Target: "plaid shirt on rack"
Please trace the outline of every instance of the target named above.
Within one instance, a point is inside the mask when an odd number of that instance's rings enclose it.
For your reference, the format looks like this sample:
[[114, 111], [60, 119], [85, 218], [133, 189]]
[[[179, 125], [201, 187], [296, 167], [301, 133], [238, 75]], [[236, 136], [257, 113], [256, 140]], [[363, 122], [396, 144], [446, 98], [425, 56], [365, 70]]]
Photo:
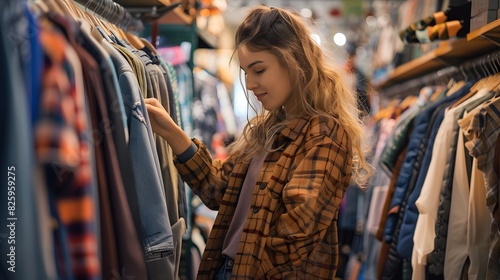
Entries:
[[45, 63], [43, 71], [42, 90], [40, 94], [40, 102], [39, 117], [35, 125], [35, 140], [37, 161], [44, 167], [47, 188], [53, 205], [53, 213], [58, 223], [55, 228], [55, 232], [64, 232], [55, 238], [55, 254], [57, 258], [59, 276], [64, 278], [85, 279], [100, 279], [100, 266], [98, 256], [95, 203], [92, 184], [91, 151], [89, 145], [89, 127], [87, 121], [85, 99], [82, 89], [77, 86], [77, 80], [83, 78], [75, 76], [82, 71], [74, 68], [67, 54], [73, 54], [73, 63], [76, 55], [64, 37], [53, 28], [47, 21], [43, 21], [41, 25], [40, 40], [45, 53]]
[[498, 279], [500, 276], [500, 237], [499, 233], [500, 223], [499, 192], [499, 179], [493, 168], [493, 163], [495, 152], [496, 143], [500, 132], [500, 98], [497, 97], [487, 101], [469, 114], [473, 115], [458, 121], [462, 131], [468, 140], [465, 145], [471, 155], [477, 159], [477, 164], [478, 168], [483, 174], [485, 180], [486, 194], [486, 203], [491, 213], [491, 218], [490, 248], [487, 275], [487, 279]]
[[[285, 144], [283, 149], [268, 154], [258, 176], [256, 187], [253, 191], [251, 205], [245, 223], [232, 273], [232, 279], [273, 279], [277, 278], [298, 279], [333, 279], [337, 270], [338, 254], [337, 220], [339, 206], [351, 179], [352, 152], [347, 134], [333, 118], [314, 116], [299, 118], [286, 127], [277, 135], [273, 147], [279, 147]], [[204, 144], [194, 138], [193, 140], [198, 147], [196, 154], [185, 163], [176, 162], [176, 166], [184, 179], [210, 208], [219, 211], [206, 246], [198, 273], [198, 279], [213, 279], [223, 262], [221, 254], [222, 245], [233, 216], [240, 191], [249, 163], [238, 161], [238, 155], [231, 155], [225, 162], [213, 160]]]

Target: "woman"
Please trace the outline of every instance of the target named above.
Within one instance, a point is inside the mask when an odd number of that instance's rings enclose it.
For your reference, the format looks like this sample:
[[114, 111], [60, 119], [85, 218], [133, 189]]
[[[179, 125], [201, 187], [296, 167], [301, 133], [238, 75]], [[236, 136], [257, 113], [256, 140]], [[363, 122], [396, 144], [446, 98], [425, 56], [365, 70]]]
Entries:
[[196, 139], [190, 139], [172, 120], [156, 99], [147, 99], [146, 103], [154, 132], [165, 138], [176, 155], [175, 164], [183, 178], [208, 207], [219, 211], [206, 246], [198, 273], [198, 279], [276, 279], [334, 279], [338, 257], [337, 219], [339, 206], [351, 179], [358, 178], [361, 170], [369, 170], [363, 151], [364, 136], [362, 123], [358, 117], [355, 94], [342, 82], [342, 74], [327, 64], [323, 53], [298, 15], [278, 8], [259, 7], [252, 10], [236, 31], [235, 52], [245, 76], [247, 89], [255, 95], [265, 110], [246, 125], [242, 134], [229, 148], [229, 157], [225, 162], [213, 160], [205, 145]]

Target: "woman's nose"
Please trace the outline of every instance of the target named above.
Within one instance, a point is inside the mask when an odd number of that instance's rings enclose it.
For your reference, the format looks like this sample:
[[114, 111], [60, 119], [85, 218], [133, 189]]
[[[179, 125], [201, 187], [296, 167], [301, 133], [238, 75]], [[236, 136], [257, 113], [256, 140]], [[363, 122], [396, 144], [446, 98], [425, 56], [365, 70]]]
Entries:
[[257, 83], [252, 79], [247, 76], [246, 81], [246, 87], [248, 90], [252, 90], [256, 88], [257, 87]]

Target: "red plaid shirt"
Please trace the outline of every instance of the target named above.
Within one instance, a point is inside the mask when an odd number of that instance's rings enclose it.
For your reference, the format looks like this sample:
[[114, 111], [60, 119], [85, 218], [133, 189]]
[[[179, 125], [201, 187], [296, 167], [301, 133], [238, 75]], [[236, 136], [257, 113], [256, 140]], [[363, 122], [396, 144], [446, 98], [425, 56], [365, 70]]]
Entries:
[[[70, 46], [62, 35], [53, 29], [49, 23], [44, 21], [40, 30], [40, 40], [45, 52], [45, 63], [43, 71], [42, 91], [40, 95], [40, 115], [35, 126], [35, 140], [37, 160], [44, 168], [47, 188], [53, 194], [56, 213], [60, 222], [57, 226], [62, 227], [66, 233], [63, 240], [56, 238], [55, 243], [56, 256], [60, 266], [59, 275], [73, 275], [75, 279], [100, 279], [100, 269], [96, 231], [96, 222], [95, 204], [92, 183], [91, 152], [88, 140], [88, 126], [86, 114], [84, 93], [76, 87], [76, 79], [83, 79], [75, 76], [76, 71], [67, 56]], [[66, 260], [62, 253], [67, 245], [71, 266], [69, 271], [65, 270]]]

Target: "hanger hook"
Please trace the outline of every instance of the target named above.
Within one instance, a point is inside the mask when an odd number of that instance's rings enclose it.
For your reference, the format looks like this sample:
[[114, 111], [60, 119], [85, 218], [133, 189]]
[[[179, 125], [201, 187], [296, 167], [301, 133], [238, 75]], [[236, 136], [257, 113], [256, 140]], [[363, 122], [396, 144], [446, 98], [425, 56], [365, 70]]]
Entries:
[[96, 3], [95, 7], [92, 9], [92, 13], [95, 18], [96, 15], [96, 10], [100, 7], [101, 3], [101, 1], [99, 0], [97, 0]]
[[500, 72], [498, 66], [499, 66], [499, 62], [498, 59], [500, 55], [500, 53], [498, 52], [497, 52], [491, 56], [493, 56], [492, 61], [492, 63], [496, 72], [494, 73], [498, 73]]
[[483, 69], [485, 69], [487, 73], [487, 76], [491, 76], [492, 75], [490, 67], [490, 57], [491, 55], [489, 54], [484, 58], [483, 63], [484, 61], [483, 65]]
[[113, 3], [110, 3], [109, 8], [109, 14], [108, 14], [110, 22], [114, 24], [116, 23], [115, 12], [115, 2], [111, 2]]
[[493, 59], [496, 57], [492, 54], [488, 55], [488, 63], [490, 66], [491, 71], [491, 75], [496, 75], [494, 74], [498, 73], [498, 70], [496, 64], [495, 66], [495, 61]]
[[461, 64], [458, 68], [461, 74], [462, 74], [465, 81], [466, 82], [468, 82], [469, 78], [468, 80], [468, 76], [466, 72], [465, 71], [464, 67]]
[[99, 0], [99, 2], [98, 0], [99, 4], [94, 11], [95, 13], [96, 14], [101, 17], [102, 17], [101, 12], [102, 12], [101, 10], [104, 5], [104, 0]]
[[110, 18], [108, 18], [108, 17], [110, 13], [110, 3], [108, 2], [107, 1], [103, 12], [103, 17], [106, 21], [111, 22]]
[[476, 62], [472, 64], [472, 69], [475, 75], [476, 75], [475, 78], [476, 79], [480, 79], [481, 77], [481, 72], [480, 74], [478, 68], [480, 63], [476, 61]]
[[488, 76], [488, 75], [485, 70], [484, 68], [484, 64], [485, 58], [484, 55], [482, 58], [481, 56], [481, 60], [480, 58], [478, 62], [478, 67], [481, 73], [481, 77], [479, 78], [482, 78]]
[[88, 8], [89, 8], [91, 2], [92, 4], [93, 0], [88, 0], [84, 7], [85, 12], [88, 12]]
[[120, 26], [122, 29], [126, 29], [126, 27], [128, 24], [128, 20], [129, 20], [126, 13], [124, 13], [123, 9], [124, 9], [123, 7], [117, 4], [116, 5], [117, 11], [116, 16], [118, 20], [116, 21], [119, 22], [120, 22]]

